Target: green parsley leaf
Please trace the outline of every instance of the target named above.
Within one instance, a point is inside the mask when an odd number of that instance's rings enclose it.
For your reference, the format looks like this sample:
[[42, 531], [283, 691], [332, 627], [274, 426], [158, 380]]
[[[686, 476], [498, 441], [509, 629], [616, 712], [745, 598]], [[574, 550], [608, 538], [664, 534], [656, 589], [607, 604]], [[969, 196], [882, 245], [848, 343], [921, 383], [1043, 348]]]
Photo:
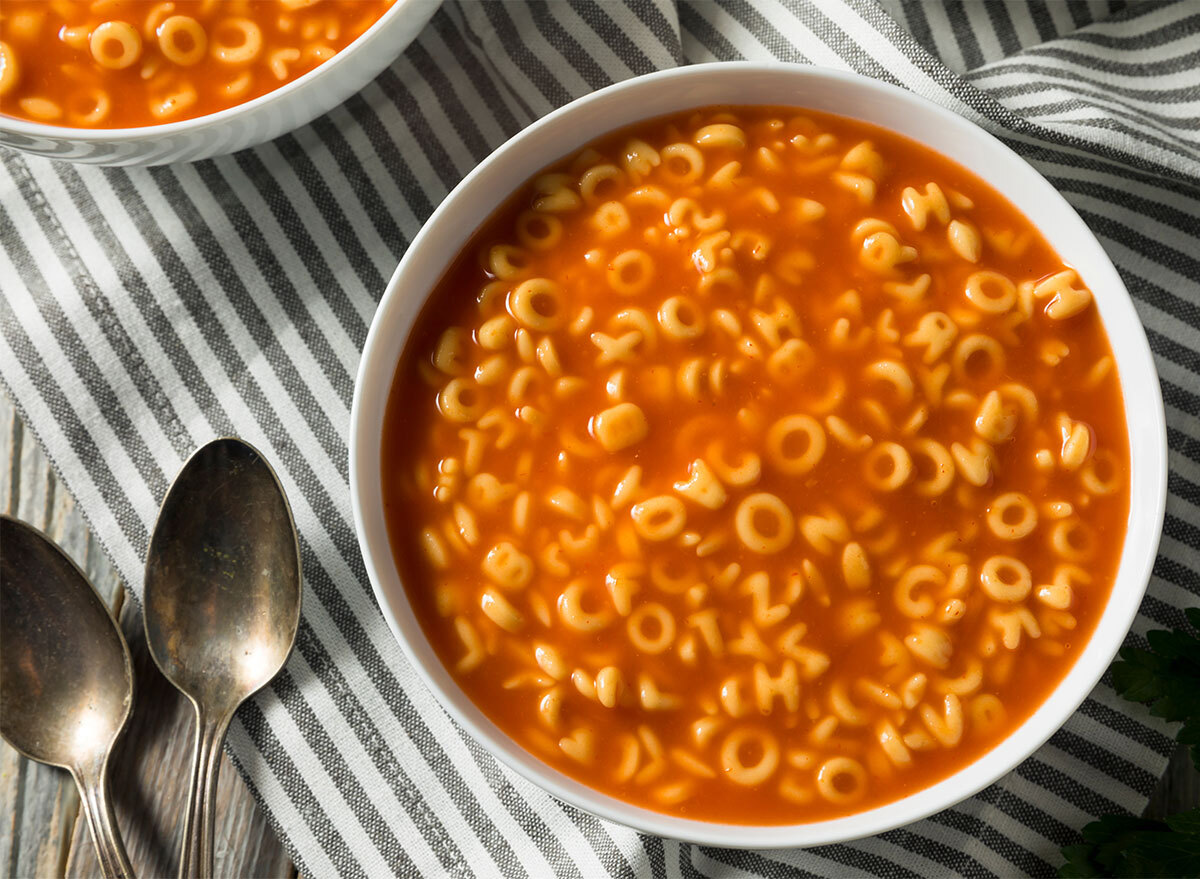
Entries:
[[[1083, 843], [1062, 848], [1065, 863], [1059, 869], [1061, 879], [1091, 879], [1095, 877], [1200, 877], [1200, 807], [1160, 820], [1108, 814], [1082, 828]], [[1148, 650], [1125, 647], [1112, 667], [1114, 687], [1124, 698], [1149, 704], [1151, 713], [1168, 721], [1182, 723], [1176, 739], [1189, 747], [1193, 761], [1200, 770], [1200, 637], [1191, 632], [1158, 630], [1147, 633]], [[1195, 631], [1200, 633], [1200, 608], [1185, 609], [1186, 620]]]
[[1096, 877], [1200, 877], [1200, 809], [1193, 809], [1162, 821], [1131, 816], [1107, 815], [1085, 826], [1083, 833], [1084, 843], [1062, 848], [1066, 863], [1058, 870], [1061, 879], [1092, 879]]
[[[1150, 650], [1127, 647], [1120, 651], [1121, 660], [1112, 665], [1113, 682], [1118, 693], [1130, 700], [1149, 704], [1151, 713], [1168, 721], [1184, 724], [1177, 735], [1178, 741], [1189, 746], [1193, 762], [1200, 770], [1200, 637], [1183, 630], [1155, 630], [1146, 634]], [[1186, 618], [1193, 628], [1200, 631], [1200, 608], [1190, 608], [1184, 611]]]

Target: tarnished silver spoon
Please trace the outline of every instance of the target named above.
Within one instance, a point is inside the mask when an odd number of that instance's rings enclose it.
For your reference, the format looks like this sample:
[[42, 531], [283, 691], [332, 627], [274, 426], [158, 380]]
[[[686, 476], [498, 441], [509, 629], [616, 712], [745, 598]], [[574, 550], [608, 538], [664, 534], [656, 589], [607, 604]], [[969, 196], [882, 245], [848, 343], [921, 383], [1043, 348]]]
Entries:
[[233, 437], [207, 443], [187, 461], [163, 502], [149, 548], [144, 585], [144, 618], [149, 651], [166, 678], [187, 696], [197, 712], [197, 733], [179, 876], [209, 878], [213, 872], [213, 805], [223, 740], [237, 707], [274, 677], [291, 653], [299, 623], [302, 585], [298, 541], [288, 501], [271, 467], [253, 447]]
[[78, 786], [82, 805], [104, 876], [120, 879], [133, 875], [112, 810], [107, 781], [108, 760], [130, 714], [133, 700], [133, 674], [128, 645], [108, 609], [75, 563], [40, 531], [7, 516], [0, 516], [0, 733], [17, 751], [34, 760], [67, 769]]

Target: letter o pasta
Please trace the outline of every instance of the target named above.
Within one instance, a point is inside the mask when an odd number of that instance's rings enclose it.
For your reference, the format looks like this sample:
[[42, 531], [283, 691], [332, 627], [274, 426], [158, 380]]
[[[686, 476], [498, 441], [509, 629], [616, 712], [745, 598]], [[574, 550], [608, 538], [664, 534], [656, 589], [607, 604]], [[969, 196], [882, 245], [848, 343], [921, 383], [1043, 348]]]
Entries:
[[516, 233], [521, 246], [538, 251], [550, 251], [562, 240], [563, 224], [556, 216], [534, 211], [525, 211], [518, 217]]
[[261, 29], [255, 22], [247, 18], [226, 18], [211, 36], [210, 41], [212, 56], [222, 63], [229, 65], [243, 65], [253, 61], [262, 53], [263, 41]]
[[483, 412], [483, 405], [480, 391], [466, 379], [454, 378], [446, 385], [438, 397], [438, 409], [448, 419], [459, 422], [475, 421]]
[[893, 442], [885, 442], [876, 445], [868, 452], [863, 461], [863, 471], [866, 482], [875, 489], [886, 492], [896, 491], [908, 481], [913, 472], [913, 463], [910, 455], [902, 446]]
[[658, 315], [659, 323], [664, 333], [675, 339], [684, 340], [695, 338], [703, 333], [705, 325], [704, 315], [689, 298], [681, 296], [673, 296], [664, 301], [659, 309]]
[[613, 164], [602, 164], [589, 169], [581, 176], [579, 184], [580, 192], [585, 202], [591, 205], [607, 197], [600, 194], [602, 188], [607, 190], [624, 176], [622, 171]]
[[607, 271], [607, 280], [610, 287], [619, 294], [629, 296], [637, 295], [647, 288], [654, 278], [655, 269], [653, 260], [643, 249], [626, 250], [614, 257]]
[[589, 612], [583, 608], [583, 595], [586, 584], [580, 579], [569, 584], [559, 597], [558, 608], [562, 622], [571, 629], [580, 632], [590, 632], [605, 628], [611, 624], [613, 617], [611, 609], [603, 608]]
[[557, 284], [545, 278], [536, 278], [521, 282], [508, 297], [508, 309], [513, 318], [522, 325], [532, 330], [540, 332], [551, 332], [559, 328], [565, 321], [564, 309], [561, 292]]
[[980, 571], [980, 580], [983, 590], [990, 597], [1000, 602], [1013, 603], [1025, 600], [1032, 588], [1032, 577], [1028, 567], [1020, 561], [1010, 556], [991, 556], [983, 564]]
[[[627, 619], [627, 630], [629, 638], [634, 647], [641, 652], [653, 655], [661, 653], [670, 647], [674, 641], [676, 631], [675, 618], [668, 609], [659, 603], [653, 602], [637, 606]], [[646, 623], [650, 620], [654, 621], [655, 634], [647, 634]]]
[[791, 476], [802, 476], [815, 468], [825, 453], [827, 441], [825, 431], [815, 419], [807, 415], [790, 415], [776, 421], [769, 430], [766, 437], [766, 449], [768, 459], [776, 469]]
[[124, 69], [136, 63], [142, 56], [142, 35], [130, 24], [124, 21], [107, 21], [95, 28], [90, 39], [90, 53], [97, 63], [104, 67], [116, 70]]
[[528, 273], [527, 268], [529, 261], [529, 256], [522, 248], [505, 244], [496, 244], [489, 249], [487, 255], [487, 263], [489, 271], [501, 281], [511, 281], [522, 277]]
[[1080, 519], [1074, 517], [1056, 522], [1051, 531], [1051, 546], [1060, 557], [1075, 562], [1089, 561], [1095, 553], [1095, 539], [1093, 531]]
[[99, 89], [94, 88], [82, 90], [79, 94], [77, 100], [71, 103], [77, 103], [89, 108], [82, 112], [75, 110], [69, 110], [68, 115], [72, 123], [85, 127], [97, 125], [107, 117], [111, 108], [111, 101], [106, 91]]
[[974, 379], [981, 381], [993, 381], [1003, 374], [1006, 363], [1006, 357], [1003, 348], [998, 341], [991, 337], [979, 334], [972, 334], [961, 340], [954, 351], [953, 362], [955, 373], [961, 380]]
[[631, 514], [635, 529], [643, 538], [653, 541], [661, 541], [668, 540], [679, 535], [685, 526], [687, 518], [686, 508], [681, 500], [669, 495], [660, 495], [632, 505]]
[[983, 271], [974, 273], [967, 278], [965, 293], [968, 300], [980, 310], [990, 314], [1002, 314], [1012, 309], [1016, 302], [1016, 287], [1008, 277], [993, 271]]
[[174, 15], [163, 20], [156, 29], [157, 38], [160, 50], [169, 61], [182, 66], [191, 66], [200, 62], [206, 56], [208, 45], [208, 35], [198, 21], [190, 16]]
[[693, 145], [682, 143], [675, 143], [664, 147], [660, 152], [662, 161], [659, 167], [659, 172], [675, 185], [680, 186], [695, 182], [704, 171], [705, 165], [702, 153]]
[[792, 511], [777, 495], [761, 492], [746, 497], [738, 506], [735, 516], [735, 527], [738, 538], [746, 548], [756, 553], [766, 555], [778, 553], [790, 544], [795, 534], [795, 521]]
[[[733, 731], [726, 736], [720, 749], [720, 765], [725, 777], [736, 784], [744, 786], [756, 786], [761, 784], [773, 775], [779, 765], [779, 748], [775, 737], [764, 731], [752, 728], [742, 727]], [[748, 745], [758, 750], [757, 759], [748, 765], [743, 760], [743, 752]]]
[[987, 522], [992, 533], [1004, 540], [1018, 540], [1031, 534], [1038, 524], [1038, 516], [1036, 508], [1025, 494], [1018, 492], [1009, 492], [995, 499], [988, 511]]
[[833, 803], [846, 804], [854, 802], [862, 797], [867, 788], [867, 774], [862, 764], [850, 757], [840, 756], [825, 761], [817, 770], [817, 788], [822, 797]]

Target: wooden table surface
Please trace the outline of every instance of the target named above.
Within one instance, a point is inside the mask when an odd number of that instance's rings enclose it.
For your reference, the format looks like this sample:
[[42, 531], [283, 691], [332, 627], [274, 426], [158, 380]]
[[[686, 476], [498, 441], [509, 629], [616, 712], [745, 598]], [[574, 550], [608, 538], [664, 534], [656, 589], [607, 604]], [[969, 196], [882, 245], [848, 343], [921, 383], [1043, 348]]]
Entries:
[[[45, 531], [75, 559], [120, 620], [134, 658], [136, 690], [135, 711], [110, 765], [115, 810], [133, 867], [139, 877], [176, 875], [194, 732], [192, 711], [182, 696], [160, 674], [146, 651], [140, 614], [64, 487], [59, 483], [45, 455], [4, 394], [0, 393], [0, 509]], [[25, 759], [0, 742], [0, 877], [100, 876], [99, 868], [79, 807], [76, 789], [66, 773]], [[224, 754], [218, 789], [215, 870], [216, 876], [295, 877], [296, 870], [229, 759]], [[1145, 813], [1160, 816], [1200, 805], [1200, 778], [1181, 747], [1174, 756]]]

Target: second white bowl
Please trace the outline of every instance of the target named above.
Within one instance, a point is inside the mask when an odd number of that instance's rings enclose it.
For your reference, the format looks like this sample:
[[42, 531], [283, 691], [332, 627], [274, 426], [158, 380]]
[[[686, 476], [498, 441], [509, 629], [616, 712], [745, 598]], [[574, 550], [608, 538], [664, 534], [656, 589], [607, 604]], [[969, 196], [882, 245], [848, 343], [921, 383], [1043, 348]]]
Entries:
[[260, 144], [304, 125], [338, 105], [367, 84], [401, 54], [434, 14], [442, 0], [398, 0], [364, 33], [330, 59], [300, 77], [250, 101], [204, 116], [151, 126], [119, 129], [89, 129], [45, 124], [0, 115], [0, 145], [44, 157], [98, 165], [152, 165], [199, 160]]

